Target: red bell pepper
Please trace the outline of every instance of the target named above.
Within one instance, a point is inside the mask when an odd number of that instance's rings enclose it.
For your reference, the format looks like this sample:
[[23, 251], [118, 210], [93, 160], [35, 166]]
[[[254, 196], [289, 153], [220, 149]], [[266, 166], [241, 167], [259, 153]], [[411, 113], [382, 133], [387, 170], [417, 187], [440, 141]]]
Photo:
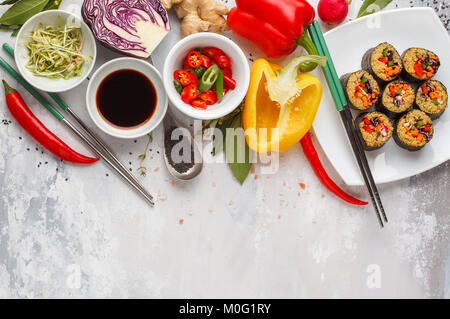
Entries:
[[236, 33], [257, 45], [267, 56], [275, 58], [284, 56], [293, 52], [298, 44], [302, 46], [310, 53], [317, 55], [317, 51], [315, 47], [304, 28], [313, 22], [315, 15], [314, 8], [305, 0], [236, 0], [237, 7], [233, 8], [229, 13], [227, 19], [228, 26]]

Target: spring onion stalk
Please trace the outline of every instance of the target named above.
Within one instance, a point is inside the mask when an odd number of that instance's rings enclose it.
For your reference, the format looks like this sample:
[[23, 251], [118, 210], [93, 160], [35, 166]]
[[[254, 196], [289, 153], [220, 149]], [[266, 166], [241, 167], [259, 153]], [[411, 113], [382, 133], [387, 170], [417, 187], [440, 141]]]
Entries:
[[59, 22], [57, 26], [44, 26], [40, 23], [39, 27], [33, 30], [30, 35], [31, 40], [26, 45], [30, 58], [26, 66], [29, 71], [38, 76], [53, 78], [61, 78], [68, 79], [74, 76], [80, 76], [82, 73], [82, 66], [87, 58], [80, 53], [83, 45], [83, 40], [81, 28], [70, 27], [66, 24], [61, 26]]

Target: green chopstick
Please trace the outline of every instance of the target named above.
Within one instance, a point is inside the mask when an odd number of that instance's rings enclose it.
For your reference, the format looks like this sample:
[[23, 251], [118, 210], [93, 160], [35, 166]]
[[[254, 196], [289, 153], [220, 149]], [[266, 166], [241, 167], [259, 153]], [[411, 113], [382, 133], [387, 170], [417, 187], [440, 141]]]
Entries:
[[342, 108], [346, 105], [347, 105], [347, 101], [342, 86], [340, 85], [340, 81], [337, 74], [334, 64], [324, 38], [319, 24], [317, 20], [314, 20], [313, 25], [318, 37], [318, 40], [325, 56], [327, 56], [327, 64], [330, 70], [332, 78], [334, 83], [338, 84], [336, 90], [337, 88], [337, 93], [341, 102]]
[[[69, 107], [68, 106], [56, 93], [52, 93], [48, 92], [47, 93], [61, 108], [61, 109], [65, 110]], [[12, 57], [14, 58], [15, 57], [14, 50], [8, 43], [4, 43], [2, 46], [5, 51]]]
[[37, 91], [7, 62], [0, 56], [0, 66], [4, 68], [14, 79], [18, 82], [34, 97], [49, 111], [60, 121], [64, 120], [64, 116], [53, 106]]
[[[329, 87], [337, 109], [339, 112], [343, 109], [346, 103], [342, 105], [342, 102], [338, 93], [338, 89], [333, 79], [332, 72], [330, 68], [330, 62], [332, 65], [332, 61], [328, 54], [327, 61], [326, 65], [322, 67], [325, 74], [325, 77]], [[320, 42], [318, 33], [313, 24], [308, 26], [308, 30], [313, 41], [316, 45], [319, 55], [326, 56], [324, 51]]]

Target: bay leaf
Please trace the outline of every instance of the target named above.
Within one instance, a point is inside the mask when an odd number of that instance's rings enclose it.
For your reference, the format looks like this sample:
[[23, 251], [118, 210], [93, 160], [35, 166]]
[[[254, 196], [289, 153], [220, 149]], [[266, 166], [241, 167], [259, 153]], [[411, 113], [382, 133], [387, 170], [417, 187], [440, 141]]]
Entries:
[[21, 0], [16, 3], [5, 12], [0, 18], [0, 23], [6, 25], [11, 25], [15, 24], [20, 25], [26, 22], [30, 18], [34, 15], [42, 11], [49, 1], [50, 0]]
[[[234, 175], [241, 185], [243, 184], [249, 173], [251, 169], [252, 165], [251, 161], [253, 156], [252, 152], [249, 148], [245, 139], [245, 134], [230, 134], [227, 132], [225, 145], [224, 146], [226, 159], [228, 164]], [[233, 118], [233, 122], [231, 124], [229, 128], [236, 129], [242, 128], [242, 114], [240, 114]], [[244, 160], [243, 162], [238, 161], [240, 160], [239, 155], [243, 150], [238, 150], [239, 145], [244, 145]]]
[[379, 11], [386, 7], [388, 5], [393, 1], [391, 0], [375, 0], [373, 3], [369, 4], [367, 8], [361, 13], [362, 14], [357, 16], [360, 17], [366, 16]]
[[1, 1], [0, 5], [7, 5], [16, 3], [16, 2], [20, 0], [6, 0], [2, 2]]
[[377, 0], [364, 0], [364, 2], [362, 4], [357, 16], [358, 18], [361, 17], [363, 12], [372, 4]]

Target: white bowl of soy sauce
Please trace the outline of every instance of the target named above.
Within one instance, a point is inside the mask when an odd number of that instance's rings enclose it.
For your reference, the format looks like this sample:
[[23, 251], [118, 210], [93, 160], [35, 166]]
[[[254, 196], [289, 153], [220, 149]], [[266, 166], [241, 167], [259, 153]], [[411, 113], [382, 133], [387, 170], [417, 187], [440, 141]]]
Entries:
[[160, 124], [165, 115], [168, 105], [168, 100], [160, 74], [154, 66], [143, 60], [127, 57], [112, 60], [102, 65], [93, 75], [87, 88], [86, 99], [87, 110], [91, 118], [98, 127], [107, 134], [120, 138], [137, 138], [148, 134]]

